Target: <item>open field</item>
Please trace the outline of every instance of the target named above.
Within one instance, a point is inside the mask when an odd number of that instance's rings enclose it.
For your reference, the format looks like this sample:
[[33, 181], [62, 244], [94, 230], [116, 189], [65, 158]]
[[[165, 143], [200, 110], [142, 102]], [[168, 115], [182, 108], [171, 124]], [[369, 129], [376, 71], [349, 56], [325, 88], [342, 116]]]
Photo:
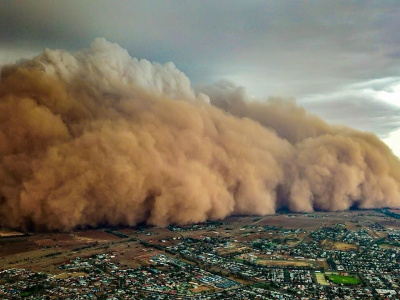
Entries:
[[61, 273], [55, 276], [55, 278], [63, 279], [73, 277], [88, 276], [88, 274], [84, 272], [64, 272], [66, 273]]
[[257, 256], [249, 254], [244, 254], [239, 256], [235, 259], [238, 261], [251, 261], [256, 264], [263, 266], [276, 267], [315, 267], [318, 263], [313, 261], [314, 262], [304, 260], [282, 259], [270, 259], [263, 256]]
[[206, 292], [211, 290], [212, 288], [212, 287], [205, 285], [199, 285], [195, 287], [190, 290], [194, 293]]
[[395, 219], [387, 217], [377, 222], [380, 224], [389, 228], [395, 229], [396, 228], [400, 228], [400, 220]]
[[3, 237], [12, 237], [23, 236], [24, 234], [24, 233], [16, 231], [3, 229], [0, 229], [0, 238]]
[[359, 248], [355, 245], [341, 242], [336, 242], [326, 239], [328, 240], [324, 240], [321, 244], [322, 245], [324, 249], [334, 250], [347, 251], [353, 250], [357, 250]]
[[257, 225], [262, 226], [268, 225], [269, 226], [274, 226], [288, 228], [300, 228], [308, 230], [313, 230], [319, 227], [324, 225], [328, 221], [324, 218], [311, 218], [304, 215], [274, 215], [268, 216], [263, 218], [257, 222]]
[[337, 250], [346, 251], [352, 250], [356, 250], [359, 248], [355, 245], [346, 243], [339, 242], [337, 242], [333, 244], [333, 249]]
[[311, 262], [294, 260], [267, 260], [261, 259], [263, 260], [257, 260], [256, 263], [263, 266], [282, 266], [286, 267], [290, 266], [297, 267], [312, 267], [313, 265]]
[[315, 274], [317, 282], [321, 285], [326, 286], [330, 285], [330, 283], [326, 281], [325, 274], [320, 272], [316, 272]]
[[86, 242], [103, 241], [115, 241], [120, 239], [120, 238], [114, 235], [105, 232], [101, 230], [89, 230], [85, 231], [81, 231], [74, 234], [74, 238], [77, 240], [88, 241]]
[[400, 247], [395, 245], [387, 244], [383, 244], [379, 245], [380, 248], [385, 249], [399, 249]]
[[[344, 224], [351, 229], [357, 228], [383, 220], [385, 216], [379, 212], [371, 210], [353, 210], [355, 211], [335, 212], [324, 212], [304, 213], [292, 214], [294, 213], [270, 215], [263, 217], [246, 217], [248, 221], [252, 220], [254, 225], [263, 226], [267, 225], [270, 226], [281, 226], [287, 228], [301, 228], [307, 230], [314, 230], [322, 226], [333, 226], [337, 224]], [[233, 216], [229, 218], [235, 220]], [[394, 219], [390, 219], [391, 222]]]
[[33, 241], [29, 240], [25, 237], [20, 237], [22, 238], [14, 238], [0, 239], [0, 258], [2, 257], [6, 257], [10, 255], [14, 255], [20, 253], [41, 249], [41, 246], [40, 246]]

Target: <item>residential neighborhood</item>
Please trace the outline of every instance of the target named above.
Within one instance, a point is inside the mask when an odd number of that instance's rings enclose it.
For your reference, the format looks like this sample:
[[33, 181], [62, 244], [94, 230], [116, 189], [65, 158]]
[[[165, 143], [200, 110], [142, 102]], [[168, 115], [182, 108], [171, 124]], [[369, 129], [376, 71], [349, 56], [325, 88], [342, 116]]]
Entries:
[[[57, 269], [52, 273], [32, 270], [26, 262], [24, 268], [16, 267], [21, 261], [9, 261], [10, 269], [3, 265], [0, 274], [0, 299], [222, 299], [400, 299], [400, 227], [381, 225], [388, 223], [386, 214], [370, 210], [369, 217], [377, 221], [360, 222], [355, 219], [329, 215], [329, 223], [318, 214], [298, 215], [263, 218], [238, 218], [221, 222], [213, 221], [199, 224], [161, 228], [145, 226], [130, 229], [118, 228], [93, 231], [98, 235], [111, 236], [109, 241], [90, 243], [70, 251], [63, 252], [59, 245], [52, 247], [47, 246], [38, 251], [56, 251], [43, 255], [43, 259], [50, 259]], [[274, 224], [283, 220], [287, 226]]]

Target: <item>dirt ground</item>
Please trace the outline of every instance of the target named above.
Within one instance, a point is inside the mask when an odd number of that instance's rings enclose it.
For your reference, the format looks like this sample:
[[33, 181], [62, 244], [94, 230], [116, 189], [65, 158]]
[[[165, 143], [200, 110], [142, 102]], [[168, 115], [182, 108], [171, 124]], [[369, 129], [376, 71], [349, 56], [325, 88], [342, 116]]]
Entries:
[[333, 250], [339, 250], [344, 251], [357, 250], [358, 248], [356, 245], [344, 243], [342, 242], [336, 242], [326, 239], [328, 240], [325, 240], [321, 243], [324, 248], [324, 249]]

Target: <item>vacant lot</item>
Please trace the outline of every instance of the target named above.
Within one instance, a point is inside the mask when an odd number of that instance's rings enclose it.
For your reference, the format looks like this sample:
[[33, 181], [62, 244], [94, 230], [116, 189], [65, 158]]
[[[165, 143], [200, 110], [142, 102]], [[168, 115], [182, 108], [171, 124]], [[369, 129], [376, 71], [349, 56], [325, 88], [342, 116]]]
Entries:
[[335, 250], [348, 251], [352, 250], [356, 250], [358, 249], [357, 245], [340, 242], [337, 242], [327, 239], [320, 244], [322, 245], [324, 249]]

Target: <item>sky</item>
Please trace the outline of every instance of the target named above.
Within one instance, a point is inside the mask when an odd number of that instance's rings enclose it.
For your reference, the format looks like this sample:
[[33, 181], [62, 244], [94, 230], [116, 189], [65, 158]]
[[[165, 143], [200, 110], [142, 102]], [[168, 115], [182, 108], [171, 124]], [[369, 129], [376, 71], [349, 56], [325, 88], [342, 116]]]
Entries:
[[229, 0], [209, 1], [100, 1], [10, 1], [0, 0], [0, 65], [35, 56], [46, 48], [76, 51], [88, 47], [96, 37], [102, 37], [127, 49], [131, 56], [161, 63], [172, 62], [190, 78], [193, 86], [198, 88], [222, 80], [228, 80], [247, 89], [248, 93], [263, 101], [272, 96], [294, 98], [311, 113], [315, 113], [331, 123], [347, 125], [362, 130], [376, 133], [400, 158], [400, 34], [400, 3], [396, 1], [244, 1]]

